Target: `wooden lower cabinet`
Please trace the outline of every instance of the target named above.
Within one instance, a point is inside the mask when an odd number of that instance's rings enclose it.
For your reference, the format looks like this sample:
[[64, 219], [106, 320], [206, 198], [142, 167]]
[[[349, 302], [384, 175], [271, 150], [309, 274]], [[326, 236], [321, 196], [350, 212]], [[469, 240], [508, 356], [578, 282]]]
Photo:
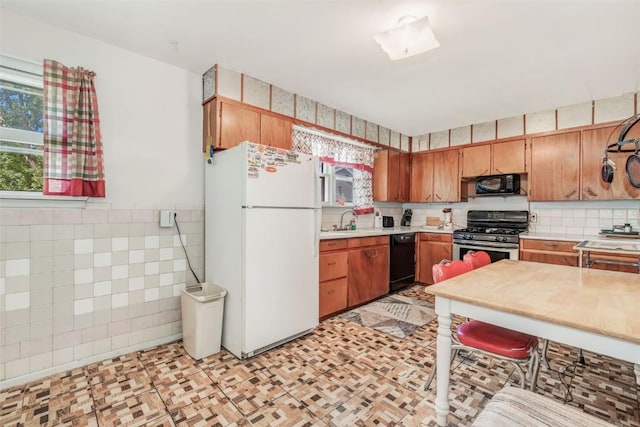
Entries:
[[416, 256], [417, 261], [416, 266], [416, 281], [426, 284], [433, 284], [432, 271], [432, 266], [444, 259], [452, 259], [452, 237], [450, 234], [438, 233], [419, 233], [419, 237], [417, 241]]
[[348, 269], [348, 260], [347, 239], [337, 239], [335, 240], [324, 240], [320, 242], [319, 269], [319, 314], [320, 318], [324, 317], [339, 311], [344, 310], [347, 306], [347, 295], [348, 285], [347, 281]]
[[319, 273], [319, 316], [323, 318], [346, 309], [369, 301], [389, 293], [389, 236], [370, 237], [328, 240], [320, 240]]
[[331, 280], [320, 283], [320, 297], [319, 316], [322, 318], [331, 314], [344, 310], [347, 306], [347, 295], [348, 287], [347, 278], [345, 277], [339, 279]]
[[351, 239], [349, 241], [350, 251], [349, 249], [348, 296], [347, 301], [349, 306], [354, 306], [374, 299], [389, 293], [389, 270], [390, 266], [389, 259], [390, 250], [389, 243], [389, 236], [380, 236], [378, 237]]
[[571, 241], [541, 240], [532, 239], [521, 239], [519, 257], [520, 260], [570, 266], [578, 266], [578, 261], [579, 257], [578, 252], [572, 249], [579, 242]]

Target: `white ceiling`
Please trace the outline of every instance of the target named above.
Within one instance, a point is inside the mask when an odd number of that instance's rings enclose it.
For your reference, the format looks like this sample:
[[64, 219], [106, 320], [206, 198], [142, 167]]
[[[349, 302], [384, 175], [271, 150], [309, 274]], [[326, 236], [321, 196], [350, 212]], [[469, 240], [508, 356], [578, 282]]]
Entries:
[[[2, 0], [2, 7], [201, 74], [215, 64], [247, 74], [330, 106], [411, 136], [638, 91], [640, 87], [640, 1], [590, 0], [528, 0], [359, 1], [349, 0], [325, 1], [301, 0], [294, 1], [94, 0]], [[371, 34], [391, 28], [403, 14], [429, 17], [441, 47], [415, 57], [391, 62], [372, 38]]]

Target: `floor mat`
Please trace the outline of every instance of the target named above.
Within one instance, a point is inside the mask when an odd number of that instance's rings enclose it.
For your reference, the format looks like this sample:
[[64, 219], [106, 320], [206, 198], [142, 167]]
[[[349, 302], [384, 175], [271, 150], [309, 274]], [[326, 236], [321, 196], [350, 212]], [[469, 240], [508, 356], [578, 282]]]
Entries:
[[404, 338], [410, 335], [417, 329], [433, 320], [437, 317], [432, 304], [411, 297], [400, 295], [392, 295], [346, 312], [339, 316], [359, 324], [399, 338]]

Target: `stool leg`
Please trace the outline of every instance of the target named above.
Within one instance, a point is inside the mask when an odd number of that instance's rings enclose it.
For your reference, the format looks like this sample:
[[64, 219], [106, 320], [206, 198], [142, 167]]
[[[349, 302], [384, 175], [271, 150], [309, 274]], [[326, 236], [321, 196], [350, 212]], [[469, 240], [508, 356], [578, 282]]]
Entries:
[[543, 342], [541, 361], [543, 362], [547, 370], [551, 369], [547, 357], [547, 353], [549, 341], [548, 339], [544, 339]]

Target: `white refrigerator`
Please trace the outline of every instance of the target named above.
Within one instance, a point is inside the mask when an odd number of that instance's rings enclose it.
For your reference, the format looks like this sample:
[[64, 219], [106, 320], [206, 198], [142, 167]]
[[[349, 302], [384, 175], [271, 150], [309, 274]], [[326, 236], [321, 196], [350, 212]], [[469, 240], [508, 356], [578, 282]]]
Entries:
[[244, 141], [234, 148], [218, 152], [205, 162], [205, 281], [219, 285], [227, 290], [224, 307], [222, 346], [242, 360], [310, 332], [318, 323], [319, 311], [319, 264], [318, 260], [321, 207], [316, 157]]

